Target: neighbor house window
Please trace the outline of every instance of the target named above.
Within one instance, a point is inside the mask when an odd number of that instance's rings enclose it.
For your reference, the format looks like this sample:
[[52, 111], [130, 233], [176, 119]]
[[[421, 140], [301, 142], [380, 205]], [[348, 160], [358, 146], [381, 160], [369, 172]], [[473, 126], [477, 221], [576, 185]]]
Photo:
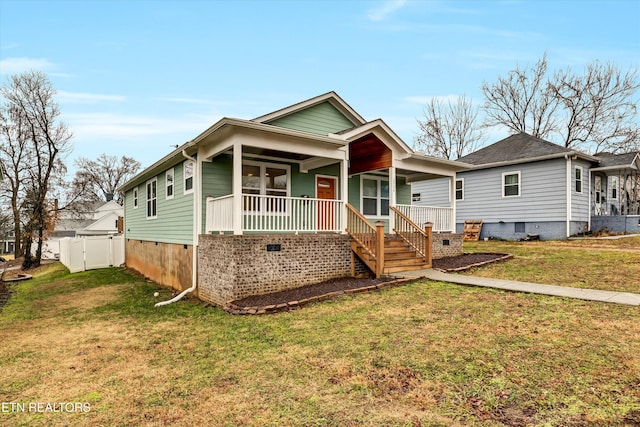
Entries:
[[519, 171], [517, 172], [510, 172], [502, 174], [503, 186], [503, 197], [511, 197], [520, 196], [520, 186], [521, 176]]
[[369, 177], [362, 177], [361, 184], [361, 191], [362, 197], [361, 210], [364, 215], [371, 216], [389, 216], [389, 182], [387, 178]]
[[455, 184], [455, 200], [464, 200], [464, 179], [456, 179]]
[[136, 209], [138, 208], [138, 187], [135, 187], [133, 190], [133, 208]]
[[576, 167], [575, 170], [575, 192], [578, 193], [582, 193], [582, 177], [583, 171], [582, 167]]
[[193, 188], [194, 172], [195, 165], [193, 161], [187, 160], [189, 161], [184, 162], [184, 192], [185, 194], [193, 192]]
[[171, 169], [167, 170], [165, 174], [166, 184], [166, 198], [171, 200], [174, 196], [174, 168]]
[[618, 185], [618, 178], [616, 177], [611, 177], [611, 198], [613, 199], [617, 199]]
[[147, 219], [153, 219], [157, 217], [157, 179], [155, 178], [147, 182], [146, 187], [146, 194], [147, 208], [146, 215]]
[[[242, 193], [246, 195], [267, 196], [276, 196], [285, 197], [289, 196], [290, 182], [290, 167], [287, 165], [274, 164], [248, 161], [243, 163], [242, 170]], [[265, 204], [261, 204], [262, 197], [244, 197], [244, 209], [247, 211], [259, 211], [265, 209], [270, 212], [282, 212], [286, 211], [286, 203], [284, 199], [271, 199]]]

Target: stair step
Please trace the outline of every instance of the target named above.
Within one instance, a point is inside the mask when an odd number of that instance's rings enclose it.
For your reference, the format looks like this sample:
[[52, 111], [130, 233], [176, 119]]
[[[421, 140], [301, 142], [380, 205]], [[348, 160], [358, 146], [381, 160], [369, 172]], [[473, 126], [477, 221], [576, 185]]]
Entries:
[[420, 265], [424, 264], [424, 259], [415, 257], [414, 258], [404, 259], [389, 260], [385, 260], [385, 267], [396, 267], [405, 266]]
[[384, 270], [385, 274], [406, 271], [411, 271], [431, 268], [431, 265], [425, 264], [420, 264], [422, 265], [405, 266], [387, 267], [386, 266]]
[[402, 240], [385, 240], [385, 248], [390, 247], [405, 247], [408, 245]]
[[407, 251], [401, 252], [387, 253], [385, 250], [385, 255], [384, 257], [385, 261], [409, 259], [412, 259], [416, 258], [416, 252], [414, 251]]

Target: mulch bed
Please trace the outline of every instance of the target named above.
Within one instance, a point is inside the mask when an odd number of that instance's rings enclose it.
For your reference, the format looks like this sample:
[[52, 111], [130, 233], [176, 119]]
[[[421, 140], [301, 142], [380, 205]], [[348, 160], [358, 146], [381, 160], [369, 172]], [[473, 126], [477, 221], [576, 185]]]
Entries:
[[[321, 283], [309, 285], [294, 289], [268, 294], [252, 296], [230, 302], [223, 309], [232, 314], [264, 314], [297, 309], [306, 304], [347, 295], [363, 292], [368, 292], [402, 285], [418, 279], [401, 279], [394, 277], [385, 277], [378, 279], [369, 278], [363, 279], [347, 277], [325, 281]], [[434, 260], [431, 267], [444, 271], [460, 271], [508, 259], [513, 256], [506, 254], [482, 253], [476, 254], [466, 254]]]
[[510, 254], [494, 253], [465, 253], [463, 255], [432, 260], [432, 268], [447, 272], [463, 271], [482, 266], [488, 264], [508, 260], [514, 256]]

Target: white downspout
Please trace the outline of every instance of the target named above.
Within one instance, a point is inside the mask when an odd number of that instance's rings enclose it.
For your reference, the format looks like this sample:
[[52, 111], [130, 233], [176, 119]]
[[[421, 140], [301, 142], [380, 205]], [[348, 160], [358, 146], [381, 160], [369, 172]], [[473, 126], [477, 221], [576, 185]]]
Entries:
[[170, 300], [160, 302], [155, 304], [155, 308], [173, 303], [183, 298], [186, 294], [194, 291], [197, 287], [197, 258], [198, 236], [198, 230], [201, 225], [198, 220], [198, 203], [201, 199], [200, 194], [199, 173], [198, 163], [196, 159], [188, 155], [184, 149], [181, 154], [187, 159], [192, 161], [194, 165], [193, 178], [194, 193], [193, 194], [193, 231], [192, 254], [192, 284], [190, 288], [186, 289]]
[[570, 224], [572, 213], [572, 205], [571, 198], [572, 200], [571, 185], [571, 159], [569, 154], [565, 154], [566, 164], [566, 189], [567, 193], [566, 202], [567, 206], [566, 207], [567, 212], [566, 213], [566, 237], [568, 238], [570, 235]]
[[592, 175], [592, 172], [590, 168], [589, 170], [588, 179], [588, 227], [587, 231], [591, 231], [592, 207], [591, 192]]

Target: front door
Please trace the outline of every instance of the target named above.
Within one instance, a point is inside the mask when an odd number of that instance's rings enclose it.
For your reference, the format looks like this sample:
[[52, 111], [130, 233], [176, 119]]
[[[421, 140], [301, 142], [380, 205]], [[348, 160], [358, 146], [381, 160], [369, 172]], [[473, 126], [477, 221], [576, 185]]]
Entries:
[[[334, 230], [336, 225], [337, 203], [333, 201], [336, 199], [336, 187], [337, 179], [330, 177], [324, 177], [316, 176], [316, 199], [323, 199], [318, 201], [318, 231]], [[322, 200], [332, 200], [332, 201], [323, 202]]]

